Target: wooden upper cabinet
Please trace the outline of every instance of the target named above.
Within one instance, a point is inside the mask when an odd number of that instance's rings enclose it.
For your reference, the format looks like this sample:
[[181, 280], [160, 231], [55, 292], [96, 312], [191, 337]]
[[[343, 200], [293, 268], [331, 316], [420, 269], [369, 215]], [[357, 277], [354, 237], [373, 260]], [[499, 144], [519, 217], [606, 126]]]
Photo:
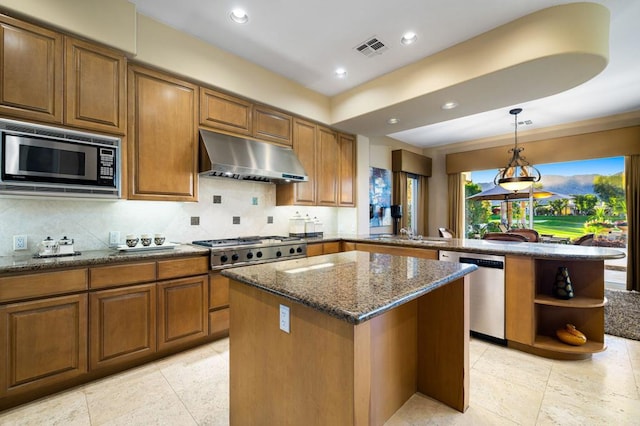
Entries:
[[252, 104], [248, 101], [225, 94], [206, 88], [200, 88], [200, 117], [199, 121], [200, 125], [233, 133], [250, 136], [252, 133]]
[[129, 113], [128, 126], [128, 155], [129, 199], [180, 201], [197, 201], [197, 151], [198, 143], [196, 116], [198, 97], [198, 87], [192, 84], [153, 70], [131, 65], [128, 74], [128, 109]]
[[337, 133], [330, 129], [319, 126], [318, 128], [317, 153], [316, 188], [317, 205], [330, 206], [338, 206], [338, 201], [339, 148], [338, 142]]
[[63, 115], [63, 39], [62, 35], [33, 25], [0, 15], [0, 59], [1, 63], [0, 100], [0, 114], [23, 119], [56, 123], [62, 123]]
[[74, 126], [99, 131], [124, 134], [126, 129], [126, 93], [125, 89], [126, 67], [126, 62], [123, 55], [115, 51], [66, 36], [65, 41], [66, 54], [65, 59], [66, 80], [65, 103], [65, 123]]
[[294, 119], [293, 124], [293, 149], [304, 168], [309, 178], [309, 181], [289, 184], [280, 184], [276, 186], [276, 205], [316, 205], [316, 141], [317, 126], [313, 123], [298, 119]]
[[255, 105], [253, 112], [253, 136], [259, 139], [289, 146], [292, 146], [292, 126], [293, 120], [292, 116], [276, 110], [260, 105]]
[[340, 172], [338, 185], [339, 187], [338, 202], [339, 206], [350, 207], [355, 207], [356, 197], [355, 198], [356, 168], [356, 140], [354, 136], [339, 133], [338, 137], [339, 141], [340, 156], [339, 161]]

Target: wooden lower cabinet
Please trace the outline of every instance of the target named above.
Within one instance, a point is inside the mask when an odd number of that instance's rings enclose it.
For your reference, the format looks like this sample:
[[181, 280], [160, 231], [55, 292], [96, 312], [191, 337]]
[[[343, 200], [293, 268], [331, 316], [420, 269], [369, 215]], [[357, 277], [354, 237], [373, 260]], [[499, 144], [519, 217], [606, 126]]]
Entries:
[[355, 246], [355, 250], [394, 255], [416, 257], [434, 260], [438, 260], [438, 252], [437, 250], [421, 248], [407, 247], [393, 246], [380, 244], [356, 243]]
[[90, 321], [91, 325], [90, 336], [90, 368], [93, 370], [104, 366], [108, 366], [145, 357], [156, 351], [156, 283], [114, 289], [97, 291], [90, 294]]
[[158, 283], [158, 350], [162, 350], [175, 347], [191, 341], [197, 340], [208, 335], [208, 276], [204, 275]]
[[12, 304], [0, 307], [0, 344], [1, 351], [0, 382], [0, 397], [7, 397], [27, 392], [73, 379], [87, 372], [87, 294], [81, 294]]
[[229, 328], [229, 278], [221, 275], [220, 272], [211, 272], [209, 276], [209, 335], [222, 336], [228, 334]]
[[341, 241], [332, 241], [334, 242], [316, 243], [311, 243], [307, 245], [307, 257], [311, 257], [326, 254], [338, 253], [342, 251], [341, 248]]

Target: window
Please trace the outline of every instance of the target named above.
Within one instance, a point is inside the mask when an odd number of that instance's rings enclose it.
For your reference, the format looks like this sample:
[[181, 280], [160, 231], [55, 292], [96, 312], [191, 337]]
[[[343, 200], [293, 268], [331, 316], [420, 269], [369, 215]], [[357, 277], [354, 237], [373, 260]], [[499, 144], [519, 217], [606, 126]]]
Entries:
[[418, 178], [416, 175], [408, 174], [407, 177], [407, 210], [406, 214], [407, 218], [407, 226], [412, 230], [418, 229], [417, 223], [418, 209], [417, 203], [418, 197]]

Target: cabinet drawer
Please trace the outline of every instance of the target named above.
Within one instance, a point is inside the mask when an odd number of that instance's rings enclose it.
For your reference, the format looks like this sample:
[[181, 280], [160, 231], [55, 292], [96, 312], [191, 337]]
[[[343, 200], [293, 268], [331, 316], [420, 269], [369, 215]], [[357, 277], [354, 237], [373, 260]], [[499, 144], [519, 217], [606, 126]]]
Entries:
[[228, 333], [229, 327], [229, 307], [224, 309], [217, 310], [209, 313], [209, 335], [212, 335], [224, 333]]
[[340, 242], [328, 242], [323, 244], [323, 254], [327, 254], [338, 253], [341, 251]]
[[211, 273], [210, 276], [209, 308], [210, 309], [225, 307], [229, 305], [229, 279], [219, 273]]
[[87, 290], [87, 269], [80, 269], [22, 275], [0, 278], [0, 302], [4, 302], [37, 297]]
[[145, 262], [143, 263], [138, 263], [98, 267], [90, 268], [90, 289], [109, 287], [113, 286], [139, 283], [155, 281], [156, 277], [156, 262]]
[[184, 258], [158, 261], [158, 280], [168, 279], [188, 276], [206, 274], [209, 269], [209, 260], [207, 256], [202, 256], [198, 257]]
[[308, 244], [307, 247], [307, 257], [311, 257], [321, 255], [323, 254], [323, 244], [321, 243], [316, 243], [314, 244]]

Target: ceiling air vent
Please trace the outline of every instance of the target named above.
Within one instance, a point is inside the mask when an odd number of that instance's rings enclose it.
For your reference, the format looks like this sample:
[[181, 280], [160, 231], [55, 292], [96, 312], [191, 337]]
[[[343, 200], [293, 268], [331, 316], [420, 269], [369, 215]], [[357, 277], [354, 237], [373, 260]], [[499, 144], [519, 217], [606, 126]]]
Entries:
[[380, 55], [389, 48], [377, 37], [373, 36], [367, 40], [357, 45], [354, 49], [360, 53], [367, 57], [371, 57], [375, 55]]

